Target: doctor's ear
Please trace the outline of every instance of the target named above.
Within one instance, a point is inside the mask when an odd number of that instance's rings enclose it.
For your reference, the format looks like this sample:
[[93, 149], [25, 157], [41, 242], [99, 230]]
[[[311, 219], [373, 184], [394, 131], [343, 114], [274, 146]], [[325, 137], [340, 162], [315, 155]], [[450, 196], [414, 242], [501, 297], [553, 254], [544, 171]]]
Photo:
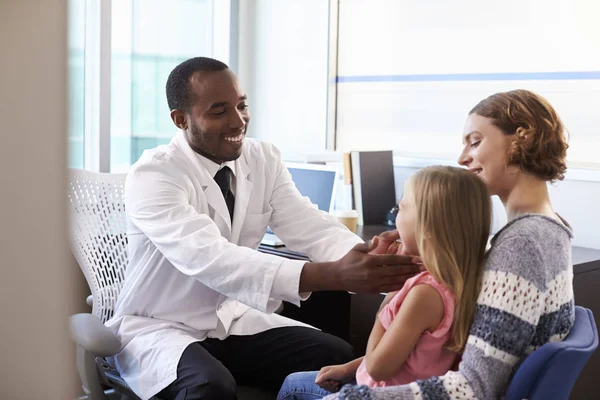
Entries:
[[180, 129], [185, 130], [187, 129], [187, 125], [186, 114], [181, 110], [177, 109], [173, 109], [170, 114], [172, 120], [176, 126]]

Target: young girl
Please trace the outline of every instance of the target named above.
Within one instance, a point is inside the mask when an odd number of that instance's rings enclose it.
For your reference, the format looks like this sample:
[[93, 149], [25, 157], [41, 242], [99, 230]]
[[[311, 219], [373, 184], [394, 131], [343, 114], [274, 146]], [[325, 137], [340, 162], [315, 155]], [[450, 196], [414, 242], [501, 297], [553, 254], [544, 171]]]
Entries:
[[[485, 185], [477, 176], [463, 169], [451, 167], [429, 167], [419, 171], [406, 182], [404, 196], [400, 203], [396, 224], [402, 242], [397, 251], [402, 254], [420, 255], [426, 270], [408, 281], [400, 291], [388, 294], [382, 304], [368, 342], [366, 356], [345, 364], [325, 367], [318, 373], [298, 373], [287, 377], [278, 396], [279, 400], [319, 398], [337, 390], [341, 384], [353, 381], [371, 387], [398, 385], [443, 374], [453, 367], [465, 345], [473, 317], [490, 228], [491, 212], [491, 200]], [[389, 253], [389, 249], [375, 249], [375, 252]], [[373, 245], [379, 244], [375, 237]]]

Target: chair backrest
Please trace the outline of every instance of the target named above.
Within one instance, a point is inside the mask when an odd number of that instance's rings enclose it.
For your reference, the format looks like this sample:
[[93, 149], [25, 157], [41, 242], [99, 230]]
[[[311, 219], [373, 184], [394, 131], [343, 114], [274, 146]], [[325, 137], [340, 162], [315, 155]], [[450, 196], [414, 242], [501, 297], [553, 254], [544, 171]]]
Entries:
[[581, 371], [589, 358], [598, 346], [598, 333], [592, 312], [582, 307], [575, 306], [575, 323], [569, 335], [564, 341], [549, 343], [542, 346], [525, 359], [513, 376], [506, 395], [506, 400], [516, 400], [526, 399], [531, 400], [546, 399], [567, 400], [574, 385]]
[[123, 283], [127, 260], [126, 220], [124, 202], [124, 186], [126, 174], [117, 174], [97, 173], [79, 170], [70, 170], [68, 192], [70, 223], [70, 237], [72, 251], [85, 276], [93, 297], [93, 308], [92, 313], [105, 322], [113, 315], [116, 300]]

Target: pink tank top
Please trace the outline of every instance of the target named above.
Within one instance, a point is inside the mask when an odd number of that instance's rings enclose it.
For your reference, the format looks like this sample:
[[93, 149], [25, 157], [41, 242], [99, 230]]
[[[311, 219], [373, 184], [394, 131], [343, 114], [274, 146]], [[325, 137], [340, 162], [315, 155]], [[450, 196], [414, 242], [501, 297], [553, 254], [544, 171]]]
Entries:
[[432, 286], [439, 292], [444, 304], [444, 316], [438, 328], [433, 332], [426, 331], [421, 337], [406, 361], [394, 377], [385, 381], [375, 381], [369, 376], [364, 358], [356, 373], [357, 384], [371, 387], [392, 386], [405, 384], [435, 376], [441, 376], [451, 369], [458, 358], [458, 354], [443, 348], [450, 337], [452, 324], [454, 316], [455, 302], [454, 295], [448, 289], [438, 282], [427, 272], [424, 272], [407, 281], [403, 287], [381, 311], [378, 317], [384, 328], [388, 328], [399, 310], [403, 301], [411, 288], [418, 284], [426, 284]]

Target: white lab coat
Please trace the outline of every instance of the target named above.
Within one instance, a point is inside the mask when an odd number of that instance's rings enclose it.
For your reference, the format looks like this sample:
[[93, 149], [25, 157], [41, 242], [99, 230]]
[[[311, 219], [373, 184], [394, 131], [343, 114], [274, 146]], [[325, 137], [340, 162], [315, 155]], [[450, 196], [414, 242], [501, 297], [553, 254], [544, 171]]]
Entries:
[[189, 147], [181, 131], [169, 144], [145, 152], [127, 175], [125, 201], [128, 218], [129, 264], [113, 318], [105, 324], [121, 339], [122, 349], [112, 360], [121, 375], [139, 397], [144, 400], [156, 394], [176, 379], [177, 363], [188, 344], [210, 337], [224, 338], [231, 334], [250, 335], [276, 327], [303, 324], [273, 313], [284, 299], [297, 305], [309, 295], [298, 293], [300, 274], [304, 262], [260, 253], [256, 250], [268, 226], [291, 248], [306, 253], [313, 261], [328, 261], [338, 259], [362, 240], [337, 222], [327, 213], [316, 210], [307, 199], [300, 195], [274, 146], [246, 138], [241, 157], [231, 164], [235, 172], [235, 210], [232, 224], [220, 189], [205, 166], [208, 160], [200, 156]]

